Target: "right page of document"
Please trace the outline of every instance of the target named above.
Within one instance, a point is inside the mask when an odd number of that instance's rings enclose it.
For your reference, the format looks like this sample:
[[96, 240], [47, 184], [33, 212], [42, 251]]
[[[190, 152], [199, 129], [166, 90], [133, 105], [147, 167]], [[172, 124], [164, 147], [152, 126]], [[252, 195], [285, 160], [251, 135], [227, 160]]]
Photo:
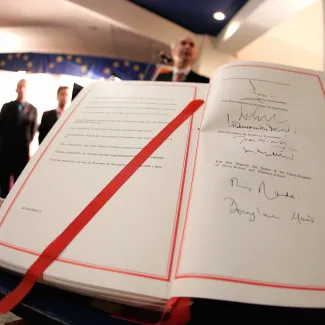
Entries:
[[204, 112], [198, 144], [190, 199], [182, 241], [182, 246], [173, 288], [173, 295], [199, 297], [274, 305], [325, 307], [325, 217], [324, 213], [325, 155], [325, 94], [320, 73], [295, 68], [258, 63], [236, 63], [222, 68], [216, 72], [211, 83], [207, 102]]

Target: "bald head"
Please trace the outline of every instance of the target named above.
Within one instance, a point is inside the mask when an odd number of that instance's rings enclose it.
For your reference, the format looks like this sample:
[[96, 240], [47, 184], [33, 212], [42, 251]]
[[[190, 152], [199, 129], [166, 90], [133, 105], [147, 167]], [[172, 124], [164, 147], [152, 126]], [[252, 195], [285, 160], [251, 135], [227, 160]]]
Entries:
[[17, 91], [17, 99], [19, 102], [23, 102], [25, 101], [27, 86], [27, 82], [24, 78], [17, 83], [16, 93]]
[[177, 68], [182, 69], [186, 68], [192, 65], [196, 57], [197, 51], [195, 40], [190, 36], [185, 36], [180, 38], [172, 45], [171, 52], [174, 62], [174, 64]]

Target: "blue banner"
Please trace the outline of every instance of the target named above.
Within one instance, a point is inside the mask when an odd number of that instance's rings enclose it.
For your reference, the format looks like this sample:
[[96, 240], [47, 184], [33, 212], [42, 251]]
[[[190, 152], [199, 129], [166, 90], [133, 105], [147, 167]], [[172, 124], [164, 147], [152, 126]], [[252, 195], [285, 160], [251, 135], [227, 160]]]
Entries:
[[94, 79], [107, 79], [111, 76], [114, 75], [124, 80], [151, 80], [156, 67], [154, 64], [149, 64], [126, 60], [87, 56], [63, 54], [49, 54], [27, 53], [8, 53], [4, 54], [0, 54], [0, 70], [19, 71], [24, 71], [34, 73], [40, 73], [63, 74], [72, 75], [82, 77], [88, 77]]

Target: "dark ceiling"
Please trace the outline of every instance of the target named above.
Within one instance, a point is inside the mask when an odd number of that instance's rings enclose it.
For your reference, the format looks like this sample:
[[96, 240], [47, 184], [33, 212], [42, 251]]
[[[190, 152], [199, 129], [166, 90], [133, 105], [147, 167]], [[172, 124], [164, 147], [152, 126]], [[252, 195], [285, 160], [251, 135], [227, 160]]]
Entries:
[[[216, 36], [222, 29], [240, 9], [249, 0], [128, 0], [175, 23], [195, 33], [213, 35], [211, 36]], [[218, 12], [218, 11], [222, 12], [226, 15], [226, 19], [222, 21], [218, 21], [213, 18], [213, 13]]]

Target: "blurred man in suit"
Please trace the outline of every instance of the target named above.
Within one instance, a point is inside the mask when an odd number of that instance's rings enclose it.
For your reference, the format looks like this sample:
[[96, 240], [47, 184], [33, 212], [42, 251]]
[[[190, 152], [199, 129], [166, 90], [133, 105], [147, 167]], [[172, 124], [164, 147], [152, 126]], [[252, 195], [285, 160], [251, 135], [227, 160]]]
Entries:
[[42, 117], [41, 122], [39, 129], [39, 145], [43, 141], [46, 136], [56, 122], [63, 113], [67, 105], [69, 97], [69, 88], [65, 86], [62, 86], [58, 88], [57, 93], [58, 107], [56, 109], [45, 112], [44, 113]]
[[17, 94], [17, 100], [4, 104], [0, 113], [0, 196], [4, 198], [7, 196], [10, 188], [10, 179], [12, 175], [15, 182], [28, 162], [29, 158], [29, 147], [37, 129], [37, 109], [32, 105], [26, 101], [27, 82], [23, 79], [18, 82], [16, 90]]
[[173, 58], [174, 63], [173, 72], [162, 73], [157, 76], [156, 81], [166, 81], [185, 82], [208, 83], [209, 79], [196, 73], [192, 69], [192, 65], [196, 57], [197, 51], [195, 42], [192, 37], [188, 36], [178, 39], [171, 49], [171, 54]]

